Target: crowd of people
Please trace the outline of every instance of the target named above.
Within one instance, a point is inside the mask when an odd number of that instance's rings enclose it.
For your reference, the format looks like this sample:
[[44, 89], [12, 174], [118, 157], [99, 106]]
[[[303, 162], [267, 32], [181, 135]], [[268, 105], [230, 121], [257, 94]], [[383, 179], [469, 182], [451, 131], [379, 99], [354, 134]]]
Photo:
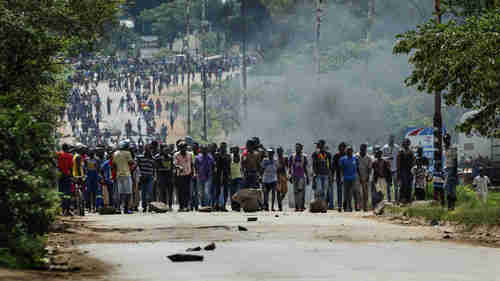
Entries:
[[360, 145], [358, 153], [354, 154], [354, 148], [344, 143], [338, 144], [338, 151], [332, 155], [325, 141], [319, 140], [310, 156], [305, 154], [301, 143], [295, 144], [295, 152], [285, 155], [283, 147], [265, 148], [258, 138], [249, 139], [244, 147], [230, 146], [224, 142], [218, 144], [200, 145], [189, 137], [169, 146], [155, 141], [139, 146], [127, 139], [122, 139], [117, 147], [100, 147], [89, 149], [81, 143], [75, 146], [64, 144], [63, 151], [58, 153], [58, 165], [60, 172], [60, 192], [66, 195], [62, 205], [65, 214], [71, 214], [71, 203], [68, 199], [74, 188], [71, 178], [85, 178], [85, 194], [87, 207], [90, 212], [95, 212], [104, 207], [112, 207], [126, 214], [141, 210], [148, 212], [152, 201], [162, 202], [172, 211], [176, 202], [179, 212], [192, 211], [209, 208], [214, 211], [240, 211], [241, 207], [233, 196], [243, 189], [259, 189], [263, 194], [259, 209], [267, 211], [284, 211], [283, 203], [290, 187], [294, 200], [288, 203], [298, 212], [306, 211], [306, 189], [311, 188], [314, 196], [311, 200], [325, 202], [324, 212], [335, 209], [341, 212], [368, 211], [384, 200], [405, 204], [417, 200], [426, 200], [428, 183], [432, 181], [434, 185], [434, 198], [444, 203], [446, 194], [449, 209], [453, 209], [456, 198], [455, 188], [458, 182], [456, 168], [453, 164], [453, 148], [447, 139], [447, 166], [444, 172], [429, 173], [429, 160], [424, 156], [421, 147], [414, 152], [408, 139], [403, 140], [401, 147], [397, 147], [392, 141], [384, 147], [375, 147], [373, 155], [368, 154], [367, 144]]
[[[173, 100], [169, 102], [152, 96], [163, 96], [168, 89], [184, 86], [187, 80], [194, 81], [197, 76], [209, 87], [213, 80], [222, 80], [224, 72], [231, 71], [238, 67], [237, 59], [229, 58], [220, 60], [201, 62], [183, 59], [177, 59], [169, 61], [157, 59], [152, 60], [140, 59], [119, 59], [115, 57], [80, 60], [74, 64], [74, 73], [68, 77], [68, 82], [73, 86], [69, 96], [68, 105], [62, 115], [62, 120], [67, 113], [67, 119], [71, 125], [73, 136], [80, 142], [90, 146], [109, 144], [112, 134], [112, 128], [102, 128], [103, 110], [110, 116], [119, 112], [127, 112], [137, 116], [134, 127], [130, 119], [125, 122], [124, 129], [125, 136], [129, 139], [133, 136], [138, 136], [143, 143], [142, 136], [158, 140], [165, 140], [168, 135], [169, 128], [173, 129], [180, 111], [179, 104]], [[103, 99], [98, 87], [101, 82], [107, 85], [107, 91], [118, 98], [115, 102], [109, 95]], [[114, 101], [118, 111], [113, 112], [112, 106]], [[167, 114], [168, 118], [159, 118], [163, 112]]]

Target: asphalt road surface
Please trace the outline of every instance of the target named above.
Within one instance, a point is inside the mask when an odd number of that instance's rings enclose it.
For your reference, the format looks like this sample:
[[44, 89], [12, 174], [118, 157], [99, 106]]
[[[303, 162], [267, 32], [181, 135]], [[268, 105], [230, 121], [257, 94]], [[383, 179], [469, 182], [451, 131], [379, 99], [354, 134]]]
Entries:
[[[100, 242], [81, 245], [82, 249], [89, 250], [90, 255], [114, 266], [106, 278], [113, 280], [320, 280], [475, 280], [487, 281], [500, 280], [500, 251], [496, 249], [442, 241], [442, 229], [435, 227], [393, 225], [368, 218], [368, 213], [337, 213], [319, 214], [284, 212], [261, 212], [253, 214], [235, 213], [173, 213], [163, 214], [142, 214], [105, 216], [93, 215], [85, 217], [89, 227], [103, 235]], [[184, 253], [187, 248], [206, 245], [215, 241], [217, 248], [213, 251], [203, 251], [196, 253], [204, 256], [204, 262], [174, 263], [165, 257], [177, 253]], [[248, 217], [257, 217], [257, 222], [247, 222]], [[239, 231], [238, 226], [244, 226], [249, 231]]]

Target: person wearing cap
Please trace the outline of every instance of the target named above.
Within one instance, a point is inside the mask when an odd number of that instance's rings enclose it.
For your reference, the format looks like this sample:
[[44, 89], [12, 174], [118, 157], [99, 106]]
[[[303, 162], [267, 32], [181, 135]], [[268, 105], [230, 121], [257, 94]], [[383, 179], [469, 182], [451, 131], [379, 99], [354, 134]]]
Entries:
[[274, 203], [276, 196], [277, 172], [278, 168], [278, 164], [274, 157], [274, 149], [267, 149], [267, 158], [263, 159], [260, 166], [262, 167], [261, 174], [264, 187], [264, 209], [269, 212], [269, 192], [271, 192], [272, 196], [271, 210], [274, 211]]
[[325, 191], [327, 190], [329, 182], [329, 178], [331, 171], [331, 157], [330, 153], [326, 151], [325, 146], [325, 140], [320, 140], [316, 143], [317, 149], [311, 156], [312, 161], [313, 177], [316, 185], [315, 196], [315, 200], [325, 200]]
[[132, 180], [131, 175], [130, 166], [135, 164], [131, 153], [129, 150], [130, 144], [130, 140], [127, 139], [120, 142], [119, 145], [119, 149], [113, 155], [113, 160], [112, 164], [116, 171], [116, 180], [119, 194], [120, 198], [120, 208], [123, 208], [123, 212], [128, 215], [129, 211], [129, 205], [130, 197], [132, 193]]
[[295, 147], [296, 147], [296, 152], [290, 156], [289, 161], [289, 170], [290, 180], [293, 185], [294, 190], [295, 206], [295, 212], [301, 212], [305, 210], [305, 193], [306, 185], [309, 185], [309, 176], [307, 168], [308, 164], [307, 160], [307, 156], [303, 152], [303, 146], [301, 143], [297, 143]]
[[187, 151], [187, 145], [185, 141], [182, 141], [178, 143], [179, 151], [174, 154], [174, 165], [178, 170], [177, 174], [176, 183], [178, 193], [179, 205], [179, 211], [182, 212], [189, 211], [190, 194], [191, 192], [190, 187], [193, 168], [193, 159], [192, 152]]
[[352, 203], [352, 198], [354, 186], [358, 175], [359, 170], [358, 168], [359, 166], [357, 158], [353, 156], [353, 148], [349, 145], [346, 150], [346, 155], [340, 159], [340, 166], [342, 170], [344, 182], [345, 199], [344, 202], [344, 211], [349, 212], [353, 212]]
[[59, 187], [59, 192], [63, 195], [61, 207], [62, 207], [63, 215], [70, 215], [70, 201], [69, 197], [71, 196], [71, 175], [72, 177], [71, 169], [73, 164], [72, 155], [70, 152], [70, 146], [65, 142], [62, 146], [62, 151], [57, 153], [57, 158], [58, 168], [61, 174], [58, 181]]

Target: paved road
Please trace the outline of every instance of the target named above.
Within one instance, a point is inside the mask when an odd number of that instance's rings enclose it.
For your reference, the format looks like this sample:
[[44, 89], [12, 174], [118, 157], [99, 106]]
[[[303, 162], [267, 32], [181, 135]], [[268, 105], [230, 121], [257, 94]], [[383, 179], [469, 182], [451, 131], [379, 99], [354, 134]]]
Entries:
[[[116, 265], [108, 277], [115, 280], [335, 280], [499, 280], [500, 268], [496, 267], [500, 259], [500, 251], [496, 249], [471, 246], [449, 242], [441, 242], [442, 230], [434, 227], [408, 226], [393, 225], [366, 218], [369, 214], [349, 214], [333, 212], [326, 214], [292, 213], [260, 213], [255, 214], [233, 213], [174, 213], [147, 215], [143, 214], [108, 216], [89, 216], [84, 219], [94, 231], [102, 233], [105, 243], [82, 245], [83, 249], [89, 250], [92, 256]], [[167, 255], [185, 251], [188, 247], [203, 246], [212, 241], [216, 241], [217, 249], [212, 252], [201, 252], [206, 261], [199, 263], [175, 264], [166, 259]], [[249, 216], [258, 218], [258, 222], [246, 222]], [[246, 232], [237, 231], [239, 225], [248, 228]]]

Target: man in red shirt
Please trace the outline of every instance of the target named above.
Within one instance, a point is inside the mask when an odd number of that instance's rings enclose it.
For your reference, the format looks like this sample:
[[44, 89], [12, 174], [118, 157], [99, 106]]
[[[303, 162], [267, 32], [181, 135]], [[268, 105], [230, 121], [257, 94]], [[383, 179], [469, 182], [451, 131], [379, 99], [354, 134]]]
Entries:
[[71, 172], [73, 163], [72, 160], [73, 156], [69, 151], [70, 148], [68, 144], [64, 143], [62, 146], [63, 151], [57, 153], [58, 161], [58, 168], [61, 173], [61, 177], [59, 179], [59, 192], [63, 194], [62, 205], [63, 215], [69, 215], [71, 190], [71, 177], [72, 173]]

